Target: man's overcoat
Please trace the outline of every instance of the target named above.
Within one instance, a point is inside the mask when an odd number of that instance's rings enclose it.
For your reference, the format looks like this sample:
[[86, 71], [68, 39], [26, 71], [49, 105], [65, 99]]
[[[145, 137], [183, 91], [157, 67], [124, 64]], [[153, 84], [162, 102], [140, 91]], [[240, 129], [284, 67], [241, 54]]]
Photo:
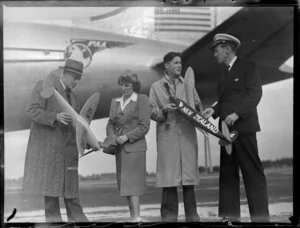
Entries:
[[[170, 103], [169, 99], [169, 95], [165, 87], [165, 83], [169, 83], [172, 92], [179, 98], [186, 101], [183, 77], [180, 77], [177, 82], [174, 88], [172, 86], [166, 76], [160, 80], [152, 84], [150, 91], [149, 99], [151, 108], [151, 118], [156, 121], [157, 153], [157, 168], [156, 172], [157, 178], [157, 187], [168, 187], [186, 185], [197, 185], [199, 176], [198, 167], [198, 152], [197, 137], [195, 127], [177, 111], [168, 112], [167, 116], [164, 115], [162, 111], [162, 107]], [[200, 100], [195, 88], [194, 90], [194, 99], [196, 106], [200, 104]]]
[[[78, 153], [76, 143], [75, 131], [71, 125], [66, 126], [61, 123], [56, 121], [56, 115], [62, 111], [54, 95], [47, 99], [41, 97], [40, 92], [43, 87], [43, 81], [39, 81], [33, 90], [30, 102], [26, 110], [32, 121], [26, 155], [24, 177], [24, 182], [23, 184], [24, 190], [34, 192], [46, 196], [72, 198], [76, 198], [79, 196], [78, 171]], [[60, 70], [51, 71], [51, 76], [56, 78], [54, 84], [57, 91], [68, 101], [66, 93], [59, 79]], [[71, 103], [74, 109], [78, 112], [78, 105], [75, 96], [71, 91]]]

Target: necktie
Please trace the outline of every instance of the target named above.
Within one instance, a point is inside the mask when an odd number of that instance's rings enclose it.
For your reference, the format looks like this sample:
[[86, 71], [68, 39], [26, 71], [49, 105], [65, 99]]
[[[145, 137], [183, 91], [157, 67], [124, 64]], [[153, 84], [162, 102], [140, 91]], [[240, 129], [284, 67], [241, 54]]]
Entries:
[[226, 65], [224, 71], [224, 77], [225, 89], [227, 86], [228, 82], [228, 78], [229, 70], [230, 66], [228, 65]]
[[71, 104], [71, 89], [67, 88], [66, 89], [65, 88], [66, 94], [69, 104]]
[[230, 66], [228, 65], [227, 64], [224, 71], [224, 76], [226, 82], [227, 78]]

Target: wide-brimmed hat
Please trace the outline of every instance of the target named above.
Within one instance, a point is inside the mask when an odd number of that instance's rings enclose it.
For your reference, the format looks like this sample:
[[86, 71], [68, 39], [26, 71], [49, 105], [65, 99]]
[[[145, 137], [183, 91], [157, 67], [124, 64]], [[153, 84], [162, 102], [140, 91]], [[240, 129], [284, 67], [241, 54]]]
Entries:
[[80, 78], [82, 76], [83, 72], [83, 63], [79, 61], [72, 59], [67, 59], [65, 63], [65, 66], [62, 66], [58, 67], [68, 71], [75, 73]]
[[215, 46], [222, 43], [235, 43], [237, 46], [237, 50], [241, 45], [241, 44], [240, 40], [232, 35], [223, 33], [219, 33], [215, 35], [213, 39], [213, 43], [211, 45], [211, 49], [214, 49]]

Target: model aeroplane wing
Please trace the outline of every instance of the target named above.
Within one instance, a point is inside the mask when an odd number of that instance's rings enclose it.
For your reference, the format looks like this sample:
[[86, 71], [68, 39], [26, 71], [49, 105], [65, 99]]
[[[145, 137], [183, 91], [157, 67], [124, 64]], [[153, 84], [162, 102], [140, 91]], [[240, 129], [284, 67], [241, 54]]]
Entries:
[[[76, 127], [76, 140], [78, 151], [80, 156], [82, 156], [86, 148], [86, 144], [87, 142], [90, 146], [95, 147], [98, 149], [100, 149], [98, 145], [98, 142], [96, 138], [93, 133], [92, 133], [90, 128], [86, 129], [86, 127], [78, 121]], [[85, 119], [88, 124], [90, 124], [91, 120], [92, 120], [99, 102], [100, 98], [100, 93], [94, 93], [87, 101], [81, 110], [79, 115], [84, 119]]]

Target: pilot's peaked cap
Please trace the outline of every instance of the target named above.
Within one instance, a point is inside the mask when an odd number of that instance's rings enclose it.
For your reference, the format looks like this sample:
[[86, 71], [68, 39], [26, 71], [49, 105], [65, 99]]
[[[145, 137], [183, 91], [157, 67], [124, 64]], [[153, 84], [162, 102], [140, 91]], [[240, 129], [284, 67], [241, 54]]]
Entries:
[[237, 50], [241, 45], [241, 43], [239, 39], [232, 35], [223, 33], [219, 33], [214, 36], [212, 46], [211, 44], [211, 49], [215, 49], [213, 48], [217, 46], [216, 45], [223, 43], [235, 43], [237, 46]]

